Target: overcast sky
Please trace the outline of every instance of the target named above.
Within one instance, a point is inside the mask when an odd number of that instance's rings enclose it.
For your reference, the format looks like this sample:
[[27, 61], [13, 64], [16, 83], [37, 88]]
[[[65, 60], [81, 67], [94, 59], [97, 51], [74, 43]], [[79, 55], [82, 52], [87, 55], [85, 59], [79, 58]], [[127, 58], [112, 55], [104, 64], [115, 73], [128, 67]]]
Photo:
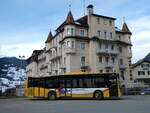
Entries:
[[[25, 55], [27, 59], [32, 53], [33, 50], [37, 49], [41, 49], [44, 47], [45, 41], [50, 30], [50, 28], [54, 35], [54, 30], [64, 21], [69, 10], [69, 4], [71, 4], [71, 10], [75, 19], [76, 19], [84, 15], [84, 9], [83, 0], [0, 0], [0, 56], [14, 56], [18, 57], [20, 55]], [[142, 58], [150, 52], [150, 0], [85, 0], [85, 6], [92, 4], [94, 5], [94, 12], [98, 14], [117, 18], [116, 22], [116, 26], [120, 28], [122, 27], [123, 17], [125, 17], [125, 20], [133, 34], [131, 39], [133, 44], [133, 62], [134, 62]]]

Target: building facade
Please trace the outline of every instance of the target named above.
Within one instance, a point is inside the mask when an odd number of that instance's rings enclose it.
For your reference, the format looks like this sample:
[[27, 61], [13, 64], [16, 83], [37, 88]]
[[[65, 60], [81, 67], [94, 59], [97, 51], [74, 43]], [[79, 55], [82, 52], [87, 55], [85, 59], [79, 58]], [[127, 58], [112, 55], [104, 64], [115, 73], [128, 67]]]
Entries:
[[134, 83], [134, 87], [145, 87], [150, 86], [150, 52], [146, 57], [141, 60], [140, 59], [137, 63], [133, 64], [133, 68], [132, 66], [133, 70], [133, 75]]
[[90, 72], [88, 73], [97, 72], [116, 72], [120, 73], [120, 79], [122, 86], [130, 87], [133, 80], [132, 75], [131, 60], [132, 56], [132, 52], [131, 47], [132, 47], [131, 40], [131, 36], [132, 34], [129, 29], [126, 23], [124, 23], [122, 29], [118, 29], [115, 25], [115, 18], [99, 15], [94, 13], [93, 5], [89, 5], [87, 8], [87, 15], [76, 20], [75, 21], [70, 10], [66, 19], [56, 30], [56, 34], [53, 36], [50, 32], [45, 43], [45, 48], [42, 50], [35, 50], [32, 55], [28, 60], [27, 71], [27, 76], [37, 76], [57, 74], [62, 74], [70, 72]]

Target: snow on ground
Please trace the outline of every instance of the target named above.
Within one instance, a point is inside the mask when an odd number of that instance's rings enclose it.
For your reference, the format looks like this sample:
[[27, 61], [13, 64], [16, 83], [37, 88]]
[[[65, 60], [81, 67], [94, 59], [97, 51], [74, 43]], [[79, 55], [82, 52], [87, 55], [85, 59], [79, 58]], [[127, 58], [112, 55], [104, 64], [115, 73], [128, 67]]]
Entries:
[[[17, 67], [8, 67], [7, 73], [5, 77], [1, 78], [0, 79], [0, 91], [1, 89], [3, 93], [4, 92], [8, 89], [10, 88], [14, 88], [17, 86], [15, 85], [25, 84], [24, 78], [25, 72], [25, 70]], [[4, 69], [2, 69], [2, 71], [7, 71]], [[6, 65], [5, 66], [6, 68]]]

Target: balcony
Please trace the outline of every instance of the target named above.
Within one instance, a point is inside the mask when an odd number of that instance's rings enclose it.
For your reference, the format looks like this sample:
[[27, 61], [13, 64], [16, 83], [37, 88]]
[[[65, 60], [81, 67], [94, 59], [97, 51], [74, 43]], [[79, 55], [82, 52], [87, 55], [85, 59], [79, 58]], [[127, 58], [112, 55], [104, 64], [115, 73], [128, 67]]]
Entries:
[[112, 50], [99, 49], [97, 48], [96, 50], [96, 54], [101, 55], [118, 55], [118, 51], [115, 50], [111, 51]]
[[48, 68], [48, 66], [43, 64], [40, 68], [40, 70], [43, 70]]
[[112, 69], [112, 67], [113, 67], [111, 63], [106, 63], [106, 64], [105, 68], [109, 68]]
[[61, 53], [57, 53], [59, 54], [52, 55], [50, 58], [51, 61], [54, 60], [58, 59], [62, 56]]
[[125, 64], [120, 64], [119, 67], [121, 69], [126, 69], [127, 67], [127, 65]]
[[65, 63], [64, 65], [63, 63], [60, 67], [60, 69], [65, 69], [66, 67]]
[[66, 48], [65, 51], [66, 54], [75, 54], [76, 53], [76, 49], [74, 48]]
[[81, 65], [80, 69], [83, 70], [88, 70], [89, 69], [89, 65], [88, 64], [85, 64]]

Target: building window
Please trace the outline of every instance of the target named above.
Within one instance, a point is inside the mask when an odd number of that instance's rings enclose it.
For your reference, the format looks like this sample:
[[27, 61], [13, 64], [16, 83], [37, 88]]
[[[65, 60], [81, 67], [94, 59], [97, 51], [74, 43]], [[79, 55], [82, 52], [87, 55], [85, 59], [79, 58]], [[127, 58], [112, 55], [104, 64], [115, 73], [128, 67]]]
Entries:
[[109, 25], [112, 26], [112, 20], [109, 20]]
[[104, 36], [105, 40], [107, 37], [107, 33], [108, 32], [104, 31]]
[[71, 35], [71, 29], [69, 28], [67, 28], [67, 35]]
[[102, 45], [100, 41], [98, 44], [98, 48], [101, 49], [102, 47]]
[[111, 45], [111, 50], [114, 50], [114, 45]]
[[104, 25], [107, 25], [107, 21], [108, 20], [104, 19]]
[[100, 18], [97, 18], [96, 20], [99, 25], [100, 23]]
[[82, 30], [84, 29], [80, 30], [80, 36], [84, 36], [84, 30]]
[[129, 35], [128, 40], [130, 43], [130, 37]]
[[138, 75], [140, 76], [141, 75], [145, 75], [145, 72], [143, 71], [138, 71]]
[[118, 48], [120, 53], [122, 53], [122, 47], [120, 47]]
[[81, 59], [81, 66], [85, 66], [85, 56], [82, 56]]
[[98, 37], [102, 36], [101, 35], [101, 31], [99, 29], [97, 32]]
[[124, 73], [124, 71], [121, 71], [121, 76], [123, 80], [125, 80]]
[[150, 71], [146, 72], [149, 74], [147, 75], [150, 75]]
[[108, 44], [105, 44], [105, 49], [108, 50]]
[[86, 70], [84, 69], [82, 69], [81, 72], [86, 72]]
[[120, 59], [120, 65], [123, 65], [123, 59]]
[[66, 57], [64, 57], [64, 65], [66, 65]]
[[141, 64], [141, 67], [144, 68], [148, 69], [150, 66], [149, 64]]
[[110, 37], [112, 40], [112, 32], [110, 32]]
[[106, 72], [109, 72], [109, 69], [106, 69]]
[[121, 40], [121, 36], [119, 34], [118, 39], [119, 40]]
[[132, 49], [131, 51], [131, 47], [129, 47], [129, 53], [131, 53]]
[[71, 41], [71, 48], [75, 48], [75, 41]]
[[109, 57], [105, 57], [105, 62], [108, 63], [109, 61]]
[[112, 58], [112, 62], [114, 65], [115, 61], [115, 58], [113, 56]]
[[103, 70], [99, 70], [99, 72], [103, 72]]
[[80, 47], [83, 51], [85, 48], [85, 43], [81, 43], [80, 46]]
[[75, 34], [74, 33], [74, 29], [72, 27], [71, 29], [71, 35]]
[[103, 60], [101, 55], [100, 57], [99, 55], [99, 63], [102, 63], [102, 59]]
[[67, 48], [71, 48], [71, 42], [69, 41], [67, 41]]

